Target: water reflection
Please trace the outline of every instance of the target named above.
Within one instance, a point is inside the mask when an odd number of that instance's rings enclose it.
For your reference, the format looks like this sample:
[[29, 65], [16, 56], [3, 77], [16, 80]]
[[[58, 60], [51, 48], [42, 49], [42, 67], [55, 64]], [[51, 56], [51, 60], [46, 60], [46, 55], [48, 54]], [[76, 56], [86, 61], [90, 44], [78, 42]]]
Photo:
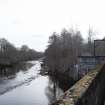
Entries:
[[49, 105], [53, 105], [51, 104], [54, 103], [59, 96], [60, 96], [67, 90], [75, 83], [74, 79], [70, 77], [65, 74], [58, 74], [57, 76], [53, 76], [55, 75], [51, 76], [49, 74], [49, 79], [48, 86], [46, 88], [46, 96], [47, 96], [49, 101]]
[[47, 85], [46, 90], [46, 92], [45, 90], [46, 96], [47, 96], [49, 101], [48, 105], [51, 105], [57, 98], [58, 97], [63, 93], [63, 90], [59, 88], [58, 83], [56, 80], [55, 82], [53, 78], [53, 81], [51, 77], [49, 77], [48, 87]]
[[23, 85], [23, 84], [32, 80], [33, 78], [27, 75], [28, 74], [30, 73], [27, 73], [25, 76], [25, 71], [26, 73], [29, 69], [30, 68], [34, 65], [31, 63], [25, 62], [27, 63], [16, 64], [8, 67], [6, 66], [0, 66], [0, 94], [3, 94], [12, 90], [13, 89], [14, 89], [19, 86]]
[[21, 71], [25, 72], [33, 66], [33, 64], [28, 62], [23, 62], [25, 63], [15, 64], [11, 66], [0, 66], [0, 76], [1, 78], [6, 77], [4, 78], [8, 77], [6, 78], [11, 79], [15, 78], [17, 73]]

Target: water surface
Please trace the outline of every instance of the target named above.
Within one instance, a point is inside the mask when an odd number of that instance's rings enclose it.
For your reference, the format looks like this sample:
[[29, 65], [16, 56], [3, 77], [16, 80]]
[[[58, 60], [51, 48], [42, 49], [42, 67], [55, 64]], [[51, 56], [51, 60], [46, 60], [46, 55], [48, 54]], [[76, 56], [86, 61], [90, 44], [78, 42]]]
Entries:
[[[27, 64], [29, 63], [33, 64], [33, 65], [21, 68], [17, 68], [20, 70], [15, 70], [15, 68], [14, 67], [14, 71], [18, 71], [13, 74], [8, 76], [1, 76], [0, 81], [0, 105], [48, 105], [48, 104], [53, 102], [56, 98], [58, 96], [63, 93], [62, 92], [61, 89], [60, 90], [57, 86], [56, 91], [55, 91], [53, 82], [50, 80], [48, 76], [43, 76], [39, 75], [39, 70], [41, 69], [39, 61], [34, 61], [32, 62], [28, 62]], [[25, 68], [24, 69], [24, 70], [21, 69]]]

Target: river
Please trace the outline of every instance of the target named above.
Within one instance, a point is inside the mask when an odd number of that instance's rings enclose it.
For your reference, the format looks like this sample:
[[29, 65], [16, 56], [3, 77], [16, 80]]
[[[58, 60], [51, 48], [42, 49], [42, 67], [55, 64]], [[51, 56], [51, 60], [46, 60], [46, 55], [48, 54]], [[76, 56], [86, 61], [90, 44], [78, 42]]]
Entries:
[[56, 97], [61, 95], [63, 93], [61, 89], [57, 87], [56, 88], [56, 94], [53, 88], [53, 83], [48, 76], [42, 76], [39, 74], [40, 68], [41, 70], [40, 61], [31, 61], [29, 62], [28, 62], [24, 65], [14, 67], [10, 68], [6, 68], [6, 71], [8, 71], [8, 69], [11, 69], [15, 72], [13, 73], [6, 73], [11, 75], [1, 75], [0, 78], [0, 105], [48, 105], [53, 102], [56, 98]]

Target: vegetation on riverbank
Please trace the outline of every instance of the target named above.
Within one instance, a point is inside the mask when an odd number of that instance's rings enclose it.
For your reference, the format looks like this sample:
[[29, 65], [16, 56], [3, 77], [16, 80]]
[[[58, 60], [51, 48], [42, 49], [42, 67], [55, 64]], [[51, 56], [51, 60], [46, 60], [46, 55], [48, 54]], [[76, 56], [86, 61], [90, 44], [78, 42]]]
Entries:
[[3, 38], [4, 39], [0, 39], [0, 65], [3, 66], [4, 65], [5, 66], [9, 66], [20, 62], [32, 60], [36, 60], [43, 56], [44, 55], [40, 52], [34, 51], [36, 50], [30, 49], [28, 46], [24, 45], [20, 47], [22, 48], [17, 48], [12, 44], [5, 39]]

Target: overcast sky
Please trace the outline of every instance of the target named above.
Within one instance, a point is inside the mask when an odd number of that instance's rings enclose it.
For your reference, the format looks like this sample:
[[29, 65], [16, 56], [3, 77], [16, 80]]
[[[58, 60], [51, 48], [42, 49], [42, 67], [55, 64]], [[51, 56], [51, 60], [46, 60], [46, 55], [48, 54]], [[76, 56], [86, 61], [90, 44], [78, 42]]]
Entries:
[[0, 38], [4, 37], [5, 38], [6, 38], [11, 42], [17, 46], [22, 46], [20, 45], [26, 44], [30, 47], [35, 49], [39, 51], [43, 51], [46, 47], [48, 41], [48, 37], [55, 31], [60, 32], [63, 27], [64, 29], [64, 27], [68, 29], [71, 27], [77, 28], [78, 29], [82, 31], [83, 37], [87, 38], [86, 37], [86, 34], [88, 30], [89, 26], [89, 25], [98, 33], [98, 37], [101, 38], [105, 35], [105, 4], [104, 2], [105, 0], [0, 0]]

